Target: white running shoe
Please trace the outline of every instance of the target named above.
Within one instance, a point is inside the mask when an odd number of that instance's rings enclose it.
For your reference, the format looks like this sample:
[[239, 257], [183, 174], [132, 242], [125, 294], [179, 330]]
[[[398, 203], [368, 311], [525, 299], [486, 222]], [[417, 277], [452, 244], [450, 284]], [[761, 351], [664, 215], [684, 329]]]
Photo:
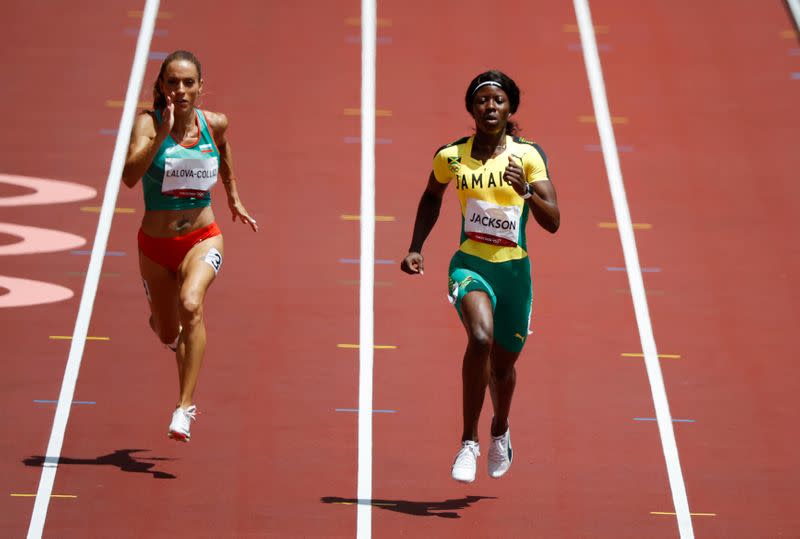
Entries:
[[197, 412], [195, 404], [185, 408], [177, 407], [173, 413], [171, 422], [169, 426], [168, 437], [177, 441], [189, 442], [190, 438], [190, 427], [191, 421], [195, 421]]
[[458, 453], [452, 466], [451, 473], [452, 478], [457, 481], [467, 483], [473, 482], [475, 478], [477, 466], [477, 458], [480, 454], [479, 446], [478, 442], [468, 440], [462, 442], [462, 446]]
[[488, 472], [490, 477], [495, 478], [499, 478], [505, 474], [511, 466], [513, 458], [513, 454], [510, 439], [510, 426], [503, 435], [496, 437], [492, 435], [488, 455]]

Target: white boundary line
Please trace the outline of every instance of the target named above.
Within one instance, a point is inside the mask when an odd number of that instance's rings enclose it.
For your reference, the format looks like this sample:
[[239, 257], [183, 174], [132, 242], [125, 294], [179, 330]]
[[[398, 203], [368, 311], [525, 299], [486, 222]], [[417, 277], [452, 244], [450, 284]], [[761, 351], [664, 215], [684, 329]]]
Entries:
[[800, 30], [800, 0], [786, 0], [786, 1], [790, 8], [793, 16], [796, 27]]
[[360, 241], [361, 259], [360, 264], [359, 345], [359, 401], [358, 424], [357, 539], [367, 539], [371, 538], [372, 456], [373, 362], [374, 356], [373, 310], [375, 211], [375, 116], [377, 11], [376, 0], [362, 0], [361, 9], [362, 32], [361, 85], [361, 182]]
[[42, 535], [75, 389], [92, 311], [109, 234], [135, 113], [140, 92], [160, 0], [146, 0], [142, 21], [121, 119], [90, 259], [59, 397], [27, 536], [28, 539], [39, 539]]
[[661, 371], [646, 298], [631, 219], [625, 191], [607, 99], [588, 0], [573, 0], [580, 32], [585, 62], [602, 149], [622, 245], [646, 369], [650, 385], [661, 442], [665, 459], [681, 539], [690, 539], [694, 537], [689, 507], [665, 388]]

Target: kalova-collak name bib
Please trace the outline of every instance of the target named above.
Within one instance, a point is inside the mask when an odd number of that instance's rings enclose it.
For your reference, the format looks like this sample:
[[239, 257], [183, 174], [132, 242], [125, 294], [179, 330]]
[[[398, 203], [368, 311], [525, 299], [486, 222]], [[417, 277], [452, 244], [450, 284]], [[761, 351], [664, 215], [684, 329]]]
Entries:
[[466, 235], [473, 240], [484, 243], [501, 246], [516, 247], [519, 234], [521, 211], [520, 206], [504, 206], [484, 201], [468, 198], [466, 209], [464, 227]]
[[195, 197], [204, 196], [206, 192], [210, 190], [217, 181], [218, 173], [218, 157], [212, 157], [201, 159], [179, 158], [165, 158], [165, 171], [162, 183], [162, 194], [180, 197]]

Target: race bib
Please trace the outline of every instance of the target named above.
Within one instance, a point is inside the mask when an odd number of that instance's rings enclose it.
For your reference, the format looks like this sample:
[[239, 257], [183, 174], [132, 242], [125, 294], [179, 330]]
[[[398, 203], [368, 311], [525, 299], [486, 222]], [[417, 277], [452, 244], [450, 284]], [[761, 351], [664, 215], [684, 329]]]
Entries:
[[518, 239], [521, 213], [521, 208], [517, 206], [503, 206], [484, 201], [468, 198], [464, 222], [465, 233], [470, 238], [479, 242], [500, 246], [515, 247]]
[[162, 184], [162, 194], [180, 197], [201, 197], [212, 188], [217, 181], [218, 171], [218, 160], [216, 156], [206, 159], [176, 158], [165, 158], [165, 172]]

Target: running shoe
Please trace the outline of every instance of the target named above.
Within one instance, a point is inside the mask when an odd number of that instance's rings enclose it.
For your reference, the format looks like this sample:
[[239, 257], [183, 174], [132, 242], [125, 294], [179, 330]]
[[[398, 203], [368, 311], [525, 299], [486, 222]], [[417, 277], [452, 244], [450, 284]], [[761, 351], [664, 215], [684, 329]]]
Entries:
[[475, 478], [477, 466], [477, 458], [480, 454], [479, 446], [478, 442], [468, 440], [462, 442], [461, 448], [457, 454], [451, 470], [451, 475], [453, 479], [460, 482], [469, 483], [473, 482]]
[[173, 413], [168, 432], [168, 437], [177, 441], [188, 442], [190, 439], [190, 422], [196, 420], [196, 405], [192, 405], [186, 408], [177, 407]]
[[498, 478], [504, 475], [508, 470], [512, 464], [513, 454], [510, 439], [510, 426], [503, 435], [496, 437], [492, 435], [488, 455], [488, 472], [490, 477], [494, 478]]

